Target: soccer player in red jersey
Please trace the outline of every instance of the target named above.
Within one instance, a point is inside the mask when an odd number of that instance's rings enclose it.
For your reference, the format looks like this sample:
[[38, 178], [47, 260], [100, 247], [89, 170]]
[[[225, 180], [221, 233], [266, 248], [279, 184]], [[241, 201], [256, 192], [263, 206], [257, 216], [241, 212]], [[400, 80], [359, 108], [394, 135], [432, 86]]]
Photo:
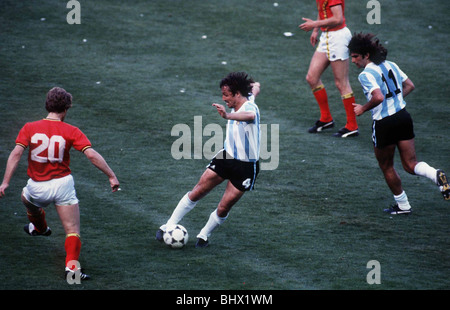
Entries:
[[26, 148], [29, 148], [27, 173], [30, 178], [22, 193], [22, 200], [27, 210], [27, 214], [30, 221], [24, 228], [26, 233], [32, 236], [42, 235], [46, 236], [50, 235], [51, 231], [46, 222], [44, 208], [50, 204], [54, 204], [63, 226], [66, 234], [65, 244], [66, 256], [66, 279], [77, 279], [86, 280], [91, 278], [82, 272], [78, 262], [81, 249], [80, 230], [80, 218], [79, 205], [74, 186], [74, 181], [69, 167], [70, 161], [69, 151], [72, 147], [85, 154], [87, 158], [109, 178], [110, 185], [113, 192], [119, 190], [119, 182], [115, 174], [101, 155], [93, 149], [89, 140], [78, 128], [64, 122], [68, 110], [72, 105], [72, 95], [61, 88], [55, 87], [48, 92], [45, 105], [48, 115], [45, 119], [25, 124], [18, 134], [15, 147], [9, 155], [3, 180], [0, 186], [0, 198], [4, 196], [13, 175]]
[[[316, 133], [334, 127], [334, 121], [329, 106], [327, 93], [321, 78], [322, 73], [331, 65], [334, 77], [335, 84], [341, 95], [341, 99], [345, 109], [347, 118], [346, 125], [337, 132], [335, 136], [344, 138], [359, 135], [358, 127], [353, 107], [355, 100], [348, 76], [349, 66], [349, 55], [347, 45], [352, 36], [350, 30], [347, 28], [344, 14], [345, 0], [316, 0], [318, 11], [317, 21], [306, 18], [302, 18], [305, 22], [299, 26], [302, 30], [307, 31], [313, 30], [310, 39], [310, 43], [314, 46], [319, 43], [315, 52], [311, 60], [306, 79], [320, 108], [320, 119], [308, 131], [311, 133]], [[319, 29], [322, 31], [319, 42], [318, 38]]]

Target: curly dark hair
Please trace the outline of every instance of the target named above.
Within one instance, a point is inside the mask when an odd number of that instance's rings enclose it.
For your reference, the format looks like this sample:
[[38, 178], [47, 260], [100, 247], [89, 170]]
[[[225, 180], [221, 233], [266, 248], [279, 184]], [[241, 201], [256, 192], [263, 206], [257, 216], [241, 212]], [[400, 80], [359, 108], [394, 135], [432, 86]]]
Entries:
[[378, 65], [386, 60], [387, 54], [387, 49], [382, 45], [380, 43], [378, 38], [376, 38], [374, 34], [368, 33], [369, 34], [357, 33], [359, 34], [354, 34], [348, 45], [349, 52], [358, 54], [365, 55], [369, 54], [369, 59], [373, 62]]
[[252, 90], [252, 83], [254, 83], [254, 80], [248, 76], [248, 74], [244, 72], [231, 72], [226, 77], [221, 80], [220, 85], [220, 89], [224, 86], [228, 86], [232, 94], [236, 95], [238, 91], [243, 97], [248, 97]]
[[72, 95], [64, 89], [59, 87], [53, 87], [47, 94], [46, 100], [45, 107], [48, 112], [52, 112], [61, 113], [69, 109], [72, 105]]

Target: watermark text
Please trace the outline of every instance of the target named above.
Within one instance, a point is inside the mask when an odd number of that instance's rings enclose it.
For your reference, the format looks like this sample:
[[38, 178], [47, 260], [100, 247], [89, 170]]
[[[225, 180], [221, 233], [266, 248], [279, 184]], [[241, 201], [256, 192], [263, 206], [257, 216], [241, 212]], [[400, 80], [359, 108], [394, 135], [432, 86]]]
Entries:
[[79, 2], [80, 1], [71, 0], [70, 2], [69, 0], [66, 6], [67, 9], [71, 9], [68, 13], [66, 17], [67, 23], [70, 24], [81, 24], [81, 6]]
[[373, 24], [381, 24], [381, 5], [379, 1], [375, 0], [369, 0], [367, 3], [366, 8], [371, 10], [367, 13], [366, 19], [367, 23], [372, 25]]
[[72, 260], [68, 262], [67, 265], [72, 270], [70, 273], [70, 271], [66, 273], [66, 280], [68, 284], [81, 284], [81, 270], [80, 263], [76, 260]]
[[369, 269], [371, 269], [368, 273], [366, 277], [366, 279], [367, 283], [371, 285], [374, 284], [381, 284], [381, 266], [378, 260], [371, 260], [367, 263], [366, 267]]
[[[171, 136], [180, 137], [174, 141], [171, 147], [171, 154], [173, 158], [177, 160], [184, 159], [211, 159], [224, 147], [224, 135], [222, 127], [218, 124], [211, 123], [204, 126], [202, 116], [194, 116], [193, 131], [188, 124], [177, 124], [172, 127]], [[273, 170], [277, 169], [279, 162], [279, 124], [270, 124], [270, 129], [268, 124], [260, 124], [261, 141], [260, 146], [260, 152], [259, 156], [261, 160], [260, 167], [261, 170]], [[210, 138], [203, 143], [203, 137], [208, 137]], [[270, 134], [270, 142], [269, 139], [269, 132]]]

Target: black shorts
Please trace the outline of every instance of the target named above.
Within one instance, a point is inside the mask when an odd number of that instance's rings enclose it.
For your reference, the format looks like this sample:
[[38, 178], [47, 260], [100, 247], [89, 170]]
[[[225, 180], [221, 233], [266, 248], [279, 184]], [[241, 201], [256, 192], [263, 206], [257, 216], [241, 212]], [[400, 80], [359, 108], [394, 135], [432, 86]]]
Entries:
[[207, 167], [218, 174], [221, 178], [228, 179], [239, 191], [249, 191], [254, 189], [254, 185], [259, 171], [259, 161], [255, 162], [247, 162], [238, 160], [233, 158], [229, 155], [223, 150], [216, 155], [210, 162]]
[[410, 140], [415, 137], [412, 118], [405, 108], [392, 115], [379, 120], [373, 121], [373, 132], [372, 137], [374, 146], [378, 148], [382, 148], [389, 145], [396, 144], [400, 141], [405, 140]]

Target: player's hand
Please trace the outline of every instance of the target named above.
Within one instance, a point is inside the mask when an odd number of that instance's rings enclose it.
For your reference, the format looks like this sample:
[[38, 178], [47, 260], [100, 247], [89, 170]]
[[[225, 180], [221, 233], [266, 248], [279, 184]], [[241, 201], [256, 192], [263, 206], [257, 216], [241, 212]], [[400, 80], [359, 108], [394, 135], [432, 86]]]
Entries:
[[227, 114], [226, 110], [224, 106], [216, 103], [213, 103], [212, 106], [216, 107], [218, 113], [225, 119], [227, 119]]
[[299, 28], [307, 32], [315, 28], [315, 21], [307, 18], [303, 18], [301, 19], [305, 21], [303, 24], [299, 25]]
[[260, 90], [260, 84], [259, 82], [255, 82], [251, 84], [252, 86], [252, 93], [255, 97], [259, 94]]
[[359, 104], [353, 103], [354, 111], [357, 117], [358, 116], [359, 116], [363, 114], [364, 112], [363, 106]]
[[318, 39], [318, 31], [313, 30], [313, 31], [310, 37], [310, 42], [313, 47], [317, 44], [319, 40]]
[[119, 190], [119, 187], [120, 185], [118, 180], [117, 177], [112, 177], [108, 180], [110, 181], [110, 185], [113, 193], [114, 192], [115, 192]]
[[7, 184], [1, 184], [0, 187], [0, 197], [1, 199], [4, 195], [5, 197], [5, 190], [10, 186]]

